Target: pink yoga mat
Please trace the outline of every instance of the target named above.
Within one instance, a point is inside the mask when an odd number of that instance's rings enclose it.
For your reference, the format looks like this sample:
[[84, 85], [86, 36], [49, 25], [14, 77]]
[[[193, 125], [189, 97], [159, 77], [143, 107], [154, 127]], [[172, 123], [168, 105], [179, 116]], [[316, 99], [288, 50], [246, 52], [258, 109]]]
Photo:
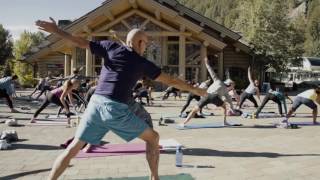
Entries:
[[145, 143], [131, 143], [127, 144], [108, 144], [101, 146], [96, 146], [88, 153], [81, 151], [77, 154], [76, 158], [83, 158], [96, 157], [115, 156], [129, 155], [144, 154], [146, 150], [146, 146]]

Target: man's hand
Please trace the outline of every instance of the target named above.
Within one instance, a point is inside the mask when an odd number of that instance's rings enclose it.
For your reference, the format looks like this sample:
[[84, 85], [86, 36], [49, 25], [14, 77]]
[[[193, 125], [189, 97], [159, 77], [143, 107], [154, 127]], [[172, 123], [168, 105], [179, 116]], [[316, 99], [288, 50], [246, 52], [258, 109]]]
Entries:
[[37, 22], [36, 20], [36, 24], [38, 27], [38, 29], [51, 33], [53, 33], [57, 32], [58, 28], [59, 29], [57, 25], [55, 20], [54, 19], [50, 17], [51, 22], [38, 20]]
[[59, 28], [56, 23], [54, 19], [50, 17], [51, 22], [38, 20], [37, 22], [36, 20], [36, 24], [40, 30], [42, 30], [56, 35], [63, 39], [67, 40], [74, 44], [76, 46], [82, 48], [90, 48], [89, 45], [90, 43], [91, 42], [86, 39], [81, 37], [71, 35], [71, 34]]

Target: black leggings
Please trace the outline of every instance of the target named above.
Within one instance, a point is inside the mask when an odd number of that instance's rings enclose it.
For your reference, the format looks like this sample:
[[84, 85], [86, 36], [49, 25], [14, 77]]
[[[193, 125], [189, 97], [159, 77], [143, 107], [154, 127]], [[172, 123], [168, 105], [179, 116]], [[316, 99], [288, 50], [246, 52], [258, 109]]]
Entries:
[[268, 93], [265, 97], [262, 103], [259, 107], [256, 112], [257, 117], [258, 115], [267, 103], [270, 99], [271, 100], [278, 104], [278, 109], [280, 114], [282, 115], [282, 109], [281, 102], [278, 98], [278, 97], [270, 93]]
[[175, 98], [177, 98], [175, 97], [179, 95], [180, 97], [179, 92], [180, 94], [179, 90], [172, 89], [174, 90], [170, 90], [166, 91], [166, 92], [163, 97], [162, 100], [168, 99], [171, 93], [173, 93]]
[[[194, 95], [196, 94], [189, 93], [188, 95], [186, 104], [184, 105], [180, 113], [182, 114], [185, 110], [190, 104], [193, 99], [196, 99], [194, 100], [199, 101], [201, 99], [200, 96]], [[200, 111], [201, 113], [201, 110]]]
[[137, 95], [133, 96], [133, 100], [134, 99], [138, 98], [140, 103], [141, 101], [142, 103], [142, 99], [143, 97], [146, 98], [148, 105], [150, 100], [149, 97], [149, 95], [147, 90], [144, 90], [146, 91], [142, 91], [135, 94]]
[[257, 109], [258, 105], [253, 95], [253, 94], [248, 93], [244, 92], [243, 92], [240, 97], [240, 102], [239, 107], [240, 109], [242, 105], [246, 99], [248, 99], [254, 104], [254, 108], [255, 106]]
[[4, 97], [7, 101], [8, 106], [12, 109], [13, 109], [13, 105], [12, 100], [11, 100], [9, 95], [7, 94], [6, 90], [0, 89], [0, 98], [3, 98]]
[[[61, 108], [65, 108], [64, 107], [59, 98], [59, 97], [56, 96], [50, 92], [48, 93], [47, 93], [46, 97], [41, 106], [35, 113], [33, 116], [35, 118], [40, 114], [42, 110], [43, 110], [51, 103], [53, 103], [61, 107]], [[69, 119], [70, 115], [70, 114], [66, 114], [66, 115]], [[67, 106], [67, 108], [69, 108], [68, 104], [69, 103], [65, 102]]]

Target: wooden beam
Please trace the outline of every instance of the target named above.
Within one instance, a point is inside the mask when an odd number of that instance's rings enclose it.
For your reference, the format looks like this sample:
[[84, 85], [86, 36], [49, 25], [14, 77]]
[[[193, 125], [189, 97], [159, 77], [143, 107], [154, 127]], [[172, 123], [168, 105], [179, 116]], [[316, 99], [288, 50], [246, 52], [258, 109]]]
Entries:
[[125, 19], [131, 16], [136, 13], [136, 10], [132, 10], [128, 12], [116, 18], [116, 19], [109, 23], [95, 30], [94, 32], [102, 32], [106, 31], [111, 27], [119, 23], [120, 21], [121, 23], [121, 20]]
[[208, 41], [205, 40], [203, 43], [204, 46], [207, 47], [210, 45]]
[[87, 33], [91, 33], [92, 32], [91, 28], [87, 27], [89, 26], [84, 26], [83, 31]]
[[124, 20], [121, 20], [121, 23], [129, 30], [133, 28]]
[[188, 27], [189, 30], [193, 31], [198, 34], [203, 31], [203, 28], [200, 26], [188, 20], [181, 16], [178, 16], [174, 19], [181, 25], [186, 25], [184, 26]]
[[219, 49], [220, 50], [221, 50], [227, 46], [228, 45], [224, 43], [205, 33], [202, 32], [197, 36], [204, 40], [210, 43], [210, 45], [211, 45]]
[[111, 21], [115, 20], [114, 19], [114, 15], [108, 10], [107, 10], [102, 14], [105, 16]]
[[174, 17], [178, 16], [178, 13], [175, 11], [162, 5], [163, 4], [159, 4], [158, 2], [151, 0], [153, 1], [147, 0], [141, 0], [143, 4], [146, 4], [152, 7], [156, 10], [160, 10], [160, 12], [162, 12], [168, 16], [172, 18], [176, 18]]
[[128, 0], [131, 6], [135, 9], [139, 8], [138, 7], [136, 0]]
[[[169, 31], [177, 31], [176, 29], [160, 21], [159, 21], [153, 17], [144, 13], [140, 11], [135, 10], [135, 13], [140, 16], [150, 20], [153, 23]], [[152, 2], [151, 0], [150, 2]]]
[[[180, 36], [182, 35], [188, 37], [192, 35], [191, 33], [185, 32], [176, 32], [164, 31], [156, 32], [146, 31], [146, 34], [149, 36], [165, 36], [163, 37], [168, 36]], [[113, 36], [113, 33], [107, 32], [101, 32], [97, 33], [93, 33], [90, 35], [99, 37], [104, 36]], [[126, 36], [128, 32], [114, 32], [119, 36]]]
[[161, 14], [159, 10], [156, 10], [155, 12], [155, 16], [158, 21], [161, 21]]
[[151, 20], [147, 19], [141, 24], [140, 28], [142, 29], [146, 28], [145, 27], [150, 21]]

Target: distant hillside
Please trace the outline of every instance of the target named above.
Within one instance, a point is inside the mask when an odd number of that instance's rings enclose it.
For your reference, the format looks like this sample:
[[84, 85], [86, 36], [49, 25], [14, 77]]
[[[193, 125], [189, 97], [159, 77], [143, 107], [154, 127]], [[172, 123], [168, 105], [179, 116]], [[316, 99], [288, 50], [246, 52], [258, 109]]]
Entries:
[[[251, 31], [254, 31], [256, 21], [254, 18], [257, 14], [261, 12], [261, 6], [258, 4], [268, 3], [268, 5], [275, 1], [265, 0], [212, 0], [177, 0], [182, 4], [207, 17], [233, 30], [241, 33], [246, 41], [250, 42], [253, 36]], [[320, 56], [320, 26], [318, 22], [320, 21], [320, 0], [283, 0], [281, 1], [287, 5], [284, 9], [287, 13], [289, 23], [295, 24], [300, 32], [306, 37], [303, 43], [306, 54], [304, 55], [315, 56]]]

